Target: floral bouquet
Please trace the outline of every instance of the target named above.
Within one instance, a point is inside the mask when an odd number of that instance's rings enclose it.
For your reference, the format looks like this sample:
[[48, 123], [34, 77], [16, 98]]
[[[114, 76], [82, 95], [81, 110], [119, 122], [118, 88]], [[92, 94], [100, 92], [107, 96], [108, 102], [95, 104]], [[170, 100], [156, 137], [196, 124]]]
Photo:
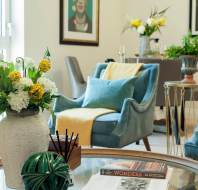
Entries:
[[10, 110], [17, 113], [21, 113], [26, 110], [35, 111], [39, 111], [40, 107], [42, 110], [46, 109], [50, 110], [50, 104], [51, 104], [57, 90], [55, 83], [42, 75], [47, 72], [51, 69], [51, 63], [49, 57], [45, 56], [39, 63], [38, 67], [35, 66], [29, 67], [23, 65], [23, 74], [18, 70], [16, 64], [2, 61], [0, 61], [0, 113]]
[[135, 30], [139, 33], [140, 36], [146, 36], [150, 37], [154, 32], [159, 31], [160, 33], [160, 28], [166, 25], [166, 20], [164, 16], [164, 15], [168, 8], [167, 8], [163, 10], [158, 12], [157, 9], [152, 10], [149, 18], [148, 18], [146, 22], [145, 22], [140, 19], [133, 19], [127, 22], [126, 26], [124, 27], [123, 32], [131, 28]]

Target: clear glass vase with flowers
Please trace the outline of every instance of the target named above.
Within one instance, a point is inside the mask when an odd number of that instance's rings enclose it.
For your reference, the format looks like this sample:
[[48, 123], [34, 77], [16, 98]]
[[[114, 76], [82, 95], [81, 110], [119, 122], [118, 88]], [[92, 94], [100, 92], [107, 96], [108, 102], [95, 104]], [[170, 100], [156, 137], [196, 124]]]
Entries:
[[156, 32], [160, 32], [161, 27], [163, 27], [166, 25], [166, 21], [165, 14], [168, 9], [168, 8], [158, 11], [155, 7], [151, 12], [150, 16], [149, 17], [146, 21], [144, 21], [138, 18], [130, 20], [127, 23], [123, 29], [123, 33], [124, 32], [128, 29], [131, 29], [136, 31], [139, 35], [140, 40], [139, 49], [139, 55], [140, 57], [144, 57], [148, 55], [150, 51], [150, 44], [151, 36]]

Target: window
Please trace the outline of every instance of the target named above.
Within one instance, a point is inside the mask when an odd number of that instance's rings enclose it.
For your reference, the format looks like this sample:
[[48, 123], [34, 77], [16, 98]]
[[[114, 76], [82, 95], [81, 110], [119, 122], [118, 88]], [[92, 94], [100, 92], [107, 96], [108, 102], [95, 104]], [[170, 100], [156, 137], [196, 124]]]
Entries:
[[10, 56], [10, 40], [11, 32], [10, 15], [10, 1], [8, 0], [0, 0], [0, 59], [5, 58], [3, 59], [8, 59]]

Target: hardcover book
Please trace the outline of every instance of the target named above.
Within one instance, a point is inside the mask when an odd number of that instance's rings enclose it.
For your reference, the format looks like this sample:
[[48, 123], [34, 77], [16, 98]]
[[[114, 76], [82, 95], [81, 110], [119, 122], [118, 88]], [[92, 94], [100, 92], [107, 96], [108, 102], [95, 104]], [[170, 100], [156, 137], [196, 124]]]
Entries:
[[152, 178], [165, 179], [166, 177], [167, 171], [167, 167], [166, 163], [160, 162], [156, 162], [138, 161], [128, 161], [124, 162], [119, 162], [113, 163], [104, 167], [100, 169], [100, 174], [103, 175], [120, 176], [135, 177]]
[[168, 170], [167, 174], [166, 179], [144, 178], [128, 177], [118, 176], [110, 176], [97, 174], [92, 176], [88, 182], [82, 190], [165, 190], [169, 189], [169, 183], [171, 176], [174, 172], [172, 168], [169, 167]]

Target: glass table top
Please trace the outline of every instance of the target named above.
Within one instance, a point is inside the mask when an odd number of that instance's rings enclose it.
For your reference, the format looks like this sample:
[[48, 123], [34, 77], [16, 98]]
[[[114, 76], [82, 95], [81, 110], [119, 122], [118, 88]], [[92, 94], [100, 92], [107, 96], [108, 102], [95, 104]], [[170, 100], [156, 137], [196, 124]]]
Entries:
[[[111, 163], [119, 161], [134, 160], [162, 161], [167, 163], [168, 167], [168, 172], [166, 180], [167, 182], [167, 190], [198, 190], [198, 162], [191, 160], [172, 156], [148, 152], [117, 149], [82, 149], [82, 154], [81, 165], [77, 168], [71, 172], [74, 185], [68, 189], [71, 190], [79, 190], [84, 189], [89, 180], [95, 176], [99, 175], [100, 168]], [[0, 169], [0, 190], [6, 190], [3, 169]], [[128, 186], [125, 188], [115, 188], [115, 190], [144, 190], [144, 188], [129, 188]], [[162, 190], [157, 186], [152, 188], [152, 190]], [[100, 187], [102, 183], [98, 181], [97, 188], [101, 189]], [[151, 185], [153, 183], [153, 179], [147, 179]], [[115, 182], [117, 177], [112, 176], [111, 179], [115, 178]], [[157, 183], [164, 183], [164, 181], [160, 179], [161, 181]], [[104, 179], [109, 179], [107, 175]], [[149, 190], [146, 187], [145, 190]]]
[[[172, 156], [147, 152], [134, 151], [116, 150], [101, 149], [95, 150], [91, 149], [87, 150], [81, 150], [83, 155], [81, 161], [81, 165], [73, 171], [71, 172], [73, 177], [74, 186], [71, 187], [70, 190], [79, 190], [84, 188], [92, 176], [97, 174], [99, 175], [100, 168], [106, 165], [116, 162], [133, 160], [137, 161], [141, 160], [158, 161], [162, 161], [167, 163], [168, 167], [168, 172], [166, 182], [167, 180], [167, 190], [198, 190], [198, 162], [190, 160]], [[102, 188], [103, 188], [100, 182], [98, 182], [98, 189]], [[153, 190], [159, 190], [159, 186], [151, 188]], [[128, 188], [122, 188], [124, 189], [131, 190]], [[160, 181], [164, 183], [162, 178]], [[141, 190], [141, 188], [139, 189], [136, 190]]]

